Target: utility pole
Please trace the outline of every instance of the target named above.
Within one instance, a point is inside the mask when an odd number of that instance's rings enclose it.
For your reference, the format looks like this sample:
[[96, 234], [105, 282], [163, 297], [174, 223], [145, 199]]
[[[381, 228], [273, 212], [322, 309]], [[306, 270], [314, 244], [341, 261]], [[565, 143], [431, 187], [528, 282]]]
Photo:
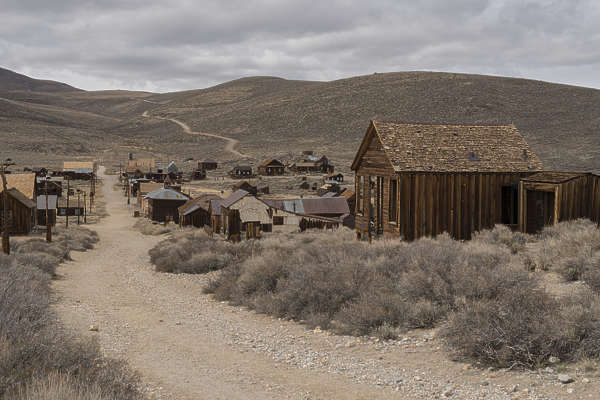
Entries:
[[[86, 193], [84, 190], [83, 194], [84, 198], [84, 224], [87, 224], [87, 220], [86, 203]], [[90, 212], [91, 210], [91, 195], [90, 197]]]
[[66, 209], [66, 228], [68, 228], [69, 222], [69, 207], [70, 189], [70, 180], [68, 174], [67, 176], [67, 190]]
[[49, 216], [48, 194], [48, 187], [50, 179], [50, 177], [46, 175], [45, 182], [45, 197], [46, 205], [45, 209], [46, 227], [46, 240], [47, 242], [51, 242], [52, 240], [51, 223]]
[[2, 242], [2, 249], [5, 255], [9, 255], [10, 253], [9, 239], [8, 210], [8, 198], [9, 200], [8, 192], [7, 183], [5, 175], [5, 169], [9, 166], [14, 164], [10, 158], [7, 158], [0, 166], [0, 173], [2, 181], [3, 193], [3, 219]]

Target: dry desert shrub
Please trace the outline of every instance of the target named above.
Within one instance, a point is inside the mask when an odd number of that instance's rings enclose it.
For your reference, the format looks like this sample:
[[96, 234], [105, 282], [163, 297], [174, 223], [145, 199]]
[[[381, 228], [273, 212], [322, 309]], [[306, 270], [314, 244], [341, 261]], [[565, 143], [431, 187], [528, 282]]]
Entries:
[[[14, 251], [10, 256], [0, 255], [0, 398], [21, 399], [37, 398], [112, 399], [136, 399], [141, 398], [137, 389], [138, 378], [121, 362], [102, 357], [99, 347], [94, 341], [81, 340], [65, 332], [57, 322], [57, 318], [50, 307], [50, 281], [56, 265], [67, 258], [70, 246], [79, 249], [87, 248], [92, 241], [97, 240], [95, 235], [87, 231], [74, 232], [57, 237], [55, 242], [48, 244], [42, 241], [15, 243]], [[42, 260], [48, 261], [43, 266], [38, 263]], [[53, 395], [56, 390], [55, 397], [40, 397]]]
[[133, 226], [137, 229], [144, 235], [155, 236], [161, 235], [173, 232], [179, 228], [178, 226], [172, 223], [164, 224], [154, 222], [146, 218], [139, 218]]

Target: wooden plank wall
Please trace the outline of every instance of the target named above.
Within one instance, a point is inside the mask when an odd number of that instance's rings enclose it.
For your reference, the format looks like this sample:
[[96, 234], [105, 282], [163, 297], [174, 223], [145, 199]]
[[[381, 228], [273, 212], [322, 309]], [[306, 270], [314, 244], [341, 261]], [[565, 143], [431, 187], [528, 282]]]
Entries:
[[[10, 234], [27, 234], [31, 231], [33, 223], [32, 222], [33, 217], [32, 214], [33, 210], [26, 207], [16, 199], [9, 195], [8, 198], [8, 207], [9, 215], [12, 215], [12, 222], [8, 229]], [[0, 214], [2, 213], [4, 196], [0, 190]], [[0, 233], [2, 230], [3, 225], [2, 223], [3, 219], [0, 217]]]
[[579, 218], [588, 218], [595, 222], [600, 221], [600, 177], [590, 174], [588, 174], [579, 178], [571, 180], [558, 186], [558, 195], [559, 203], [558, 208], [559, 222]]
[[[473, 232], [483, 229], [492, 228], [496, 223], [501, 223], [502, 213], [502, 186], [518, 184], [522, 177], [529, 175], [529, 173], [401, 173], [384, 175], [384, 197], [383, 218], [384, 236], [388, 237], [401, 236], [409, 241], [425, 236], [433, 236], [447, 231], [454, 239], [470, 239]], [[364, 203], [364, 212], [356, 216], [356, 230], [365, 236], [368, 228], [369, 192], [368, 177], [365, 177], [361, 199]], [[398, 179], [398, 213], [395, 221], [389, 221], [389, 179]]]

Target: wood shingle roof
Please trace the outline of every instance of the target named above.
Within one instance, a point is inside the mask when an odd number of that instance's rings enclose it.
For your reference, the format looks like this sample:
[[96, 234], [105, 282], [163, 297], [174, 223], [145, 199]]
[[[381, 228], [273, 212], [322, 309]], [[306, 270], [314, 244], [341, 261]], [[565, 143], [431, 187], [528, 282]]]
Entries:
[[[15, 188], [29, 199], [33, 201], [35, 197], [35, 193], [36, 175], [33, 173], [27, 173], [23, 174], [6, 174], [7, 186], [8, 189]], [[0, 182], [0, 192], [2, 191], [2, 187]]]
[[440, 125], [414, 124], [391, 122], [372, 121], [372, 125], [395, 171], [444, 172], [515, 172], [538, 171], [543, 169], [542, 162], [532, 150], [514, 125], [496, 126]]

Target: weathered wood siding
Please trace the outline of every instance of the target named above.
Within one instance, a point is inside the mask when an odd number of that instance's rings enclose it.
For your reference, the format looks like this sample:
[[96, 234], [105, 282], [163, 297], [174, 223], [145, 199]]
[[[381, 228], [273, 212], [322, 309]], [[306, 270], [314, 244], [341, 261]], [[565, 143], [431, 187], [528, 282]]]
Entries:
[[[31, 230], [33, 226], [35, 215], [35, 209], [28, 208], [10, 195], [8, 197], [8, 202], [9, 234], [28, 234]], [[2, 231], [3, 223], [3, 207], [4, 195], [0, 190], [0, 232]]]

